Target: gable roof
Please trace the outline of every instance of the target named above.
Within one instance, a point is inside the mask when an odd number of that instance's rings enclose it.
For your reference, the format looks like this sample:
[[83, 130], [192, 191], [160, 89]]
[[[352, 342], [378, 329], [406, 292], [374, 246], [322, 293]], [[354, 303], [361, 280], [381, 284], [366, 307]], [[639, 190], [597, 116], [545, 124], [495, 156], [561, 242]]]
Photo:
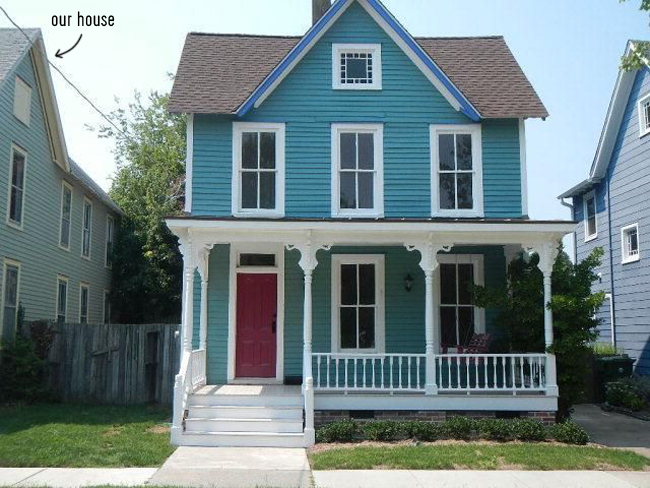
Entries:
[[0, 85], [5, 80], [14, 67], [40, 35], [40, 29], [24, 29], [25, 34], [29, 37], [29, 41], [18, 29], [8, 28], [0, 28]]
[[[283, 65], [296, 47], [308, 37], [260, 36], [256, 35], [189, 33], [186, 40], [171, 95], [169, 110], [178, 113], [202, 113], [235, 114], [260, 91], [265, 91], [264, 83], [270, 81], [272, 73]], [[548, 113], [501, 36], [487, 37], [417, 38], [412, 40], [468, 102], [468, 107], [475, 109], [481, 118], [546, 118]], [[266, 88], [272, 88], [272, 80]], [[457, 107], [463, 106], [459, 101]]]
[[70, 174], [89, 192], [98, 200], [119, 215], [124, 215], [124, 213], [121, 209], [99, 185], [77, 164], [74, 160], [70, 159], [70, 167], [71, 169]]

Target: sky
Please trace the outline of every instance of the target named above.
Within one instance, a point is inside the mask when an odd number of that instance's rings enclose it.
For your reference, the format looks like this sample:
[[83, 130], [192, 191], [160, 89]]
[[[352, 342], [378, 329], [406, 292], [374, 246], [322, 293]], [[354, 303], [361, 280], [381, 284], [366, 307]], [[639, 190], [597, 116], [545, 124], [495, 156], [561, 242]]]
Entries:
[[[568, 219], [570, 212], [555, 197], [586, 177], [594, 156], [622, 54], [628, 39], [650, 39], [649, 17], [638, 9], [641, 0], [629, 0], [621, 4], [617, 0], [382, 0], [413, 36], [459, 36], [504, 35], [507, 42], [550, 113], [547, 121], [531, 120], [527, 121], [527, 144], [530, 217], [537, 219]], [[118, 106], [116, 100], [129, 101], [136, 90], [146, 93], [152, 90], [167, 92], [172, 88], [169, 74], [176, 70], [185, 36], [189, 31], [291, 35], [302, 35], [311, 24], [311, 0], [108, 0], [0, 0], [1, 4], [21, 27], [40, 27], [43, 31], [49, 58], [106, 114]], [[103, 123], [101, 117], [54, 72], [54, 83], [70, 155], [104, 188], [108, 190], [115, 167], [111, 141], [99, 139], [89, 128]], [[115, 26], [79, 28], [75, 19], [79, 11], [84, 15], [114, 15]], [[51, 26], [54, 15], [73, 15], [71, 27]], [[57, 49], [66, 50], [74, 44], [80, 34], [84, 34], [80, 44], [62, 59], [53, 57]], [[10, 27], [9, 23], [0, 13], [0, 27]]]

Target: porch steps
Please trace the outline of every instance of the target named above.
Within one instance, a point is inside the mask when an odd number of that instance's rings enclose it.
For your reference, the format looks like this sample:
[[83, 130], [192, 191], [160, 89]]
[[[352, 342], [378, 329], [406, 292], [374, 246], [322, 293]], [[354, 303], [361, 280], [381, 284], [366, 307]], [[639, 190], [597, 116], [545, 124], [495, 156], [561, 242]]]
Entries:
[[300, 387], [240, 385], [229, 385], [225, 386], [206, 386], [190, 396], [184, 430], [181, 439], [182, 445], [203, 446], [262, 447], [304, 447], [305, 443], [303, 433], [303, 401]]

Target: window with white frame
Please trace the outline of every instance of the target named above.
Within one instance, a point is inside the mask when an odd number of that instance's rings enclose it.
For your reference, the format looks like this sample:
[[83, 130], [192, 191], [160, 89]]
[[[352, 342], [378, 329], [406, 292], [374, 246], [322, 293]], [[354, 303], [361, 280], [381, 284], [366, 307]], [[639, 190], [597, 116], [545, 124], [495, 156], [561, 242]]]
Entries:
[[481, 143], [481, 126], [477, 124], [465, 125], [431, 125], [432, 193], [432, 215], [475, 216], [482, 216], [483, 212], [482, 154]]
[[332, 350], [342, 352], [383, 352], [385, 348], [384, 319], [384, 255], [332, 255]]
[[92, 222], [92, 203], [88, 199], [84, 198], [83, 204], [82, 221], [82, 257], [90, 259], [91, 253]]
[[32, 88], [23, 80], [20, 77], [16, 76], [15, 81], [13, 112], [16, 118], [29, 127], [30, 122], [31, 108], [31, 100]]
[[61, 206], [60, 227], [60, 247], [69, 251], [70, 245], [71, 215], [72, 199], [72, 188], [65, 180], [62, 184]]
[[622, 228], [621, 232], [622, 244], [622, 260], [623, 264], [634, 262], [640, 260], [640, 248], [638, 224], [636, 223]]
[[333, 89], [358, 90], [378, 90], [382, 89], [382, 71], [381, 44], [333, 44], [333, 66], [332, 70], [333, 84]]
[[638, 113], [639, 123], [640, 137], [650, 133], [650, 93], [648, 93], [639, 100], [638, 105]]
[[438, 272], [439, 287], [440, 344], [444, 347], [454, 347], [467, 345], [474, 333], [483, 333], [485, 328], [484, 321], [484, 310], [476, 307], [472, 304], [472, 286], [483, 284], [483, 258], [479, 255], [459, 255], [438, 256], [440, 263]]
[[110, 291], [104, 289], [103, 300], [103, 324], [111, 324], [111, 310]]
[[596, 203], [595, 191], [592, 191], [584, 195], [583, 203], [585, 241], [589, 241], [597, 238], [597, 226]]
[[68, 278], [61, 276], [57, 277], [57, 292], [56, 315], [56, 319], [59, 324], [62, 324], [66, 322], [67, 312], [67, 305], [68, 283]]
[[84, 324], [88, 324], [89, 299], [89, 285], [81, 283], [80, 287], [80, 291], [79, 314], [79, 323]]
[[234, 165], [232, 190], [233, 200], [232, 205], [234, 216], [257, 216], [280, 217], [284, 216], [284, 187], [285, 151], [285, 125], [269, 123], [233, 123], [233, 145]]
[[105, 265], [108, 269], [112, 267], [113, 257], [114, 237], [115, 225], [115, 220], [111, 215], [107, 215], [106, 226], [105, 258]]
[[5, 259], [3, 272], [2, 303], [2, 322], [0, 332], [0, 342], [9, 342], [13, 341], [16, 331], [19, 303], [20, 263]]
[[10, 169], [9, 192], [9, 201], [7, 219], [8, 224], [21, 229], [23, 223], [24, 207], [25, 182], [26, 160], [26, 153], [15, 145], [12, 144], [11, 149]]
[[384, 209], [383, 182], [383, 124], [333, 124], [332, 129], [332, 214], [336, 217], [383, 217]]

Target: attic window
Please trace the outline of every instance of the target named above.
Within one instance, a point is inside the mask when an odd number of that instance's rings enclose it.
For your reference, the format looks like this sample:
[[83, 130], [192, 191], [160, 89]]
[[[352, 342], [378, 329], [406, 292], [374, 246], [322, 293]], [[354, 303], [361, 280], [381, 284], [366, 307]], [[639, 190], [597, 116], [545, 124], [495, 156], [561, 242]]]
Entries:
[[344, 90], [380, 90], [382, 87], [382, 75], [381, 44], [333, 44], [333, 89]]
[[32, 90], [30, 86], [24, 81], [20, 77], [16, 76], [15, 83], [14, 97], [13, 112], [16, 118], [29, 127], [30, 122], [31, 104], [31, 96]]
[[642, 137], [650, 132], [650, 92], [643, 97], [639, 101], [638, 105], [639, 119], [639, 123], [640, 137]]

